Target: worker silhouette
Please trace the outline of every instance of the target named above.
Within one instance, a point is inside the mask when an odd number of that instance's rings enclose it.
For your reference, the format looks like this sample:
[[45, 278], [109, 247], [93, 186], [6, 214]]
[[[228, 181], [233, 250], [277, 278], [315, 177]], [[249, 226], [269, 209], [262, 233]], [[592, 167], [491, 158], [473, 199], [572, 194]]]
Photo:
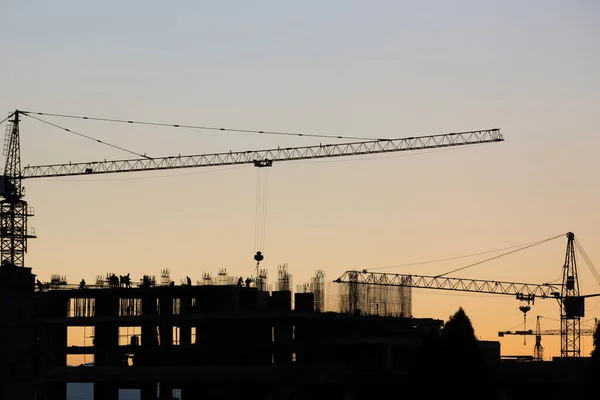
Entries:
[[192, 284], [191, 280], [189, 276], [186, 277], [187, 284], [188, 286], [192, 286]]
[[127, 288], [130, 288], [131, 286], [131, 282], [130, 273], [129, 273], [125, 276], [120, 276], [119, 279], [119, 285], [124, 286]]
[[246, 277], [245, 284], [246, 282], [246, 287], [249, 288], [252, 281], [252, 280], [249, 276], [247, 279]]
[[80, 289], [84, 289], [86, 285], [86, 283], [84, 279], [82, 279], [79, 286]]
[[241, 277], [239, 277], [237, 284], [238, 287], [242, 287], [243, 283], [243, 278]]

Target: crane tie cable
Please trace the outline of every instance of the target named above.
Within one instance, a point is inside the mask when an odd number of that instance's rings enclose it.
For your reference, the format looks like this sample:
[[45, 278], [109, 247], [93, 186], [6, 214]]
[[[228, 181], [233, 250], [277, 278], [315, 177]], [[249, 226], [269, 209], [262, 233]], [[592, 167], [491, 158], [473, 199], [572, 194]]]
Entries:
[[33, 119], [38, 121], [49, 125], [62, 130], [69, 132], [82, 137], [96, 142], [119, 150], [144, 158], [149, 159], [153, 159], [145, 154], [141, 154], [137, 152], [132, 151], [119, 146], [108, 143], [96, 138], [75, 131], [67, 128], [33, 116], [23, 112], [23, 114]]
[[589, 258], [580, 242], [576, 238], [575, 240], [575, 245], [583, 257], [586, 264], [590, 270], [596, 281], [600, 286], [600, 275], [594, 266], [590, 258]]
[[544, 243], [564, 236], [563, 234], [543, 240], [539, 241], [529, 245], [493, 257], [474, 263], [438, 275], [434, 277], [437, 278], [475, 266], [501, 257], [515, 253], [519, 251], [539, 245]]
[[[534, 242], [531, 242], [490, 250], [458, 256], [444, 258], [432, 260], [417, 262], [408, 263], [390, 266], [386, 266], [373, 268], [369, 268], [369, 270], [378, 270], [395, 268], [399, 268], [409, 266], [414, 266], [421, 265], [430, 264], [449, 261], [466, 258], [498, 252], [518, 248], [532, 244], [537, 244], [538, 240]], [[561, 274], [557, 279], [562, 278], [562, 272]]]
[[12, 113], [4, 119], [1, 122], [0, 120], [0, 125], [2, 124], [10, 118], [14, 116], [14, 112]]
[[92, 117], [61, 114], [26, 111], [22, 111], [22, 113], [67, 118], [119, 123], [154, 126], [169, 127], [189, 129], [208, 130], [225, 132], [248, 133], [270, 135], [297, 136], [302, 137], [312, 137], [338, 139], [365, 140], [386, 140], [373, 138], [333, 135], [288, 132], [278, 131], [258, 130], [214, 127], [210, 126], [195, 125], [175, 124], [141, 121], [106, 118]]

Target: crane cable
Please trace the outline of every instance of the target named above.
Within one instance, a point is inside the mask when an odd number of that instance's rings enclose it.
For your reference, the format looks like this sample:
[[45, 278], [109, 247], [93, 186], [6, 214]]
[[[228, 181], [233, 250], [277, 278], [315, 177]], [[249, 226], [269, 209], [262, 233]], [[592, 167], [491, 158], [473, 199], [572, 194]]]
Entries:
[[30, 115], [25, 112], [21, 112], [28, 117], [38, 121], [54, 127], [76, 135], [110, 147], [132, 154], [141, 157], [141, 158], [152, 159], [152, 158], [146, 155], [126, 149], [122, 147], [105, 142], [101, 140], [70, 129]]
[[[595, 318], [589, 318], [591, 319], [583, 320], [582, 319], [581, 324], [589, 326], [590, 325], [594, 326], [594, 324], [588, 324], [589, 322], [593, 322], [595, 323], [597, 319]], [[561, 322], [561, 320], [556, 318], [547, 317], [539, 315], [537, 316], [540, 320], [542, 319], [551, 320], [557, 322]], [[519, 323], [512, 327], [508, 329], [505, 330], [507, 331], [511, 331], [517, 328], [518, 327], [522, 326], [522, 322], [519, 322]], [[541, 331], [555, 330], [559, 330], [559, 328], [554, 328], [556, 329], [544, 329]], [[588, 309], [584, 310], [588, 312]]]
[[254, 247], [256, 251], [260, 251], [264, 253], [265, 245], [266, 220], [267, 210], [269, 175], [269, 167], [257, 168], [256, 183], [255, 215], [255, 238]]
[[10, 118], [14, 116], [14, 112], [12, 113], [4, 119], [1, 122], [0, 120], [0, 125], [2, 124]]
[[[418, 262], [414, 262], [396, 265], [379, 267], [373, 268], [369, 268], [369, 270], [378, 270], [404, 267], [421, 265], [430, 264], [449, 261], [466, 258], [498, 252], [518, 248], [532, 244], [538, 243], [538, 241], [533, 241], [535, 242], [530, 242], [501, 248], [474, 253], [464, 255], [432, 260]], [[562, 272], [556, 280], [560, 279], [562, 276]]]
[[574, 242], [576, 247], [582, 256], [586, 264], [590, 270], [595, 279], [598, 284], [599, 286], [600, 284], [600, 275], [596, 269], [595, 268], [591, 260], [586, 253], [581, 244], [576, 237]]
[[20, 111], [26, 115], [30, 114], [66, 118], [117, 123], [167, 127], [202, 130], [208, 130], [225, 132], [246, 133], [269, 135], [312, 137], [338, 139], [365, 140], [387, 140], [382, 139], [362, 137], [333, 135], [318, 134], [308, 133], [299, 133], [280, 131], [256, 130], [249, 129], [227, 128], [209, 126], [197, 125], [176, 124], [153, 122], [105, 118], [81, 116], [64, 114], [47, 113], [27, 111]]
[[584, 311], [587, 312], [591, 311], [595, 309], [599, 306], [600, 306], [600, 300], [598, 300], [596, 304], [593, 307], [587, 308], [586, 307]]
[[482, 260], [459, 268], [458, 268], [438, 275], [434, 277], [437, 278], [472, 267], [480, 264], [512, 254], [535, 246], [560, 238], [564, 236], [564, 233], [550, 238], [535, 242], [531, 244], [499, 255]]

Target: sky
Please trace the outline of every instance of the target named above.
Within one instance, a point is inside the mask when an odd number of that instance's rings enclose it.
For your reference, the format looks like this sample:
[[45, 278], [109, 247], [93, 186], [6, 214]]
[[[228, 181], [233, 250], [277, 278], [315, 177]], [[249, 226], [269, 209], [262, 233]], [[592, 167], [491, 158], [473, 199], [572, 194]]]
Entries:
[[[7, 114], [19, 110], [168, 123], [379, 138], [395, 138], [500, 127], [505, 142], [432, 151], [275, 164], [268, 172], [248, 166], [32, 180], [25, 181], [26, 199], [37, 213], [30, 221], [39, 238], [30, 241], [26, 262], [43, 281], [56, 272], [75, 282], [93, 282], [99, 273], [131, 274], [134, 280], [168, 267], [175, 282], [189, 275], [193, 281], [224, 267], [230, 275], [247, 276], [254, 270], [254, 252], [261, 250], [273, 284], [278, 265], [286, 263], [296, 285], [307, 281], [320, 268], [330, 281], [351, 269], [432, 275], [452, 270], [495, 255], [465, 257], [442, 263], [416, 263], [465, 256], [532, 242], [574, 232], [589, 257], [600, 269], [600, 201], [597, 117], [600, 106], [600, 4], [592, 0], [562, 1], [340, 1], [316, 2], [241, 1], [107, 2], [20, 1], [3, 8], [0, 41], [5, 51], [0, 68], [0, 109]], [[331, 139], [161, 128], [43, 117], [48, 121], [123, 148], [153, 156], [206, 153], [337, 142]], [[446, 319], [462, 305], [481, 339], [498, 340], [496, 331], [523, 327], [519, 303], [512, 297], [413, 290], [413, 316]], [[129, 154], [25, 117], [20, 126], [23, 165], [130, 158]], [[544, 283], [560, 277], [567, 237], [563, 237], [456, 273], [456, 277]], [[528, 315], [531, 328], [537, 314], [545, 317], [543, 329], [558, 328], [559, 308], [554, 300], [539, 300]], [[504, 354], [532, 354], [533, 341], [511, 336], [501, 339]], [[598, 293], [600, 289], [580, 256], [581, 292]], [[547, 357], [559, 354], [559, 337], [543, 338]], [[589, 299], [586, 320], [600, 316], [600, 299]], [[256, 218], [256, 200], [267, 198], [266, 215]], [[269, 174], [266, 195], [257, 189], [257, 178]], [[256, 248], [256, 227], [264, 222], [263, 246]], [[587, 337], [582, 351], [592, 351]]]

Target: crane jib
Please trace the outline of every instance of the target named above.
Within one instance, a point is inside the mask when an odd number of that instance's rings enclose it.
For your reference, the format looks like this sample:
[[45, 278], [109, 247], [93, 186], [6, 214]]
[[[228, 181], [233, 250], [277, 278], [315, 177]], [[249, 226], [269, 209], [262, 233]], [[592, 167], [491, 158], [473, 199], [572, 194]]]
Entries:
[[258, 167], [271, 166], [273, 162], [364, 155], [440, 148], [498, 142], [505, 141], [499, 129], [483, 130], [394, 139], [381, 139], [333, 144], [323, 144], [308, 146], [267, 149], [263, 150], [235, 151], [209, 154], [191, 155], [180, 155], [164, 157], [151, 157], [132, 159], [70, 163], [30, 166], [22, 167], [20, 179], [25, 179], [64, 176], [70, 176], [173, 169], [232, 165], [251, 164]]
[[333, 282], [345, 284], [391, 286], [420, 288], [467, 292], [508, 295], [516, 296], [519, 300], [532, 301], [536, 298], [560, 298], [560, 285], [523, 283], [519, 282], [511, 282], [462, 278], [415, 275], [409, 275], [353, 271], [347, 271]]

